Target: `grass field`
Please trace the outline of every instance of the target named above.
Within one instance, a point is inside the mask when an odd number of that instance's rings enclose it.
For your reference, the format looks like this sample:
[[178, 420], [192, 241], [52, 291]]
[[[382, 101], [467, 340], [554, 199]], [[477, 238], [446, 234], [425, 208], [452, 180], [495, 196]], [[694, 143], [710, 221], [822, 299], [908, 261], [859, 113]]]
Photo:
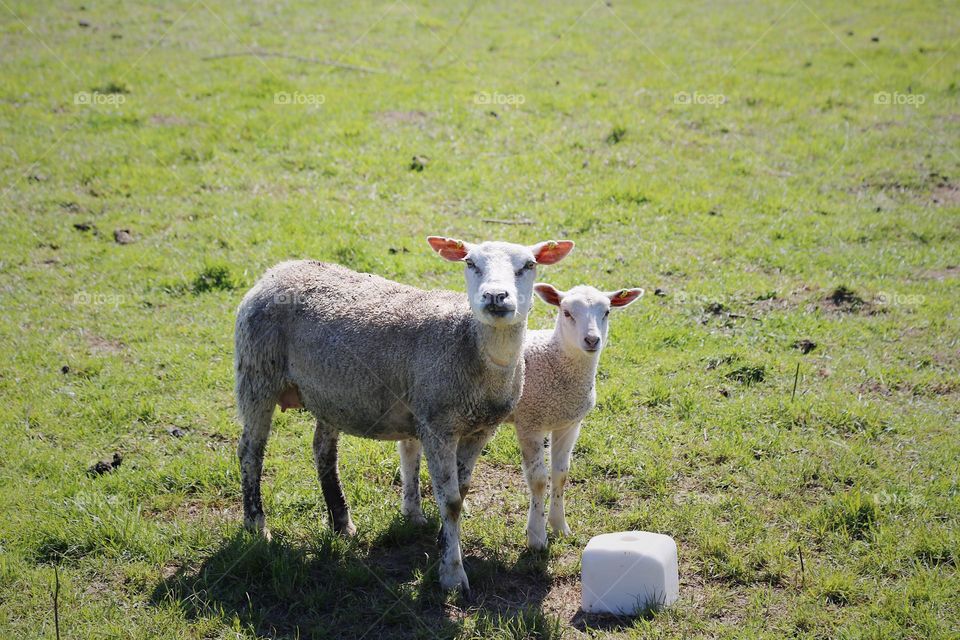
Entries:
[[[55, 566], [61, 638], [550, 637], [709, 638], [955, 638], [960, 628], [960, 372], [960, 10], [932, 2], [507, 3], [180, 1], [162, 3], [1, 1], [0, 197], [0, 638], [54, 638]], [[309, 415], [278, 412], [266, 462], [265, 503], [275, 540], [268, 544], [241, 533], [232, 366], [233, 313], [245, 289], [270, 265], [293, 256], [333, 261], [423, 287], [464, 288], [460, 272], [431, 253], [422, 238], [430, 233], [528, 242], [563, 237], [579, 244], [571, 258], [539, 275], [556, 286], [645, 287], [648, 296], [615, 318], [598, 380], [598, 401], [575, 451], [567, 509], [573, 532], [541, 555], [524, 550], [526, 500], [515, 437], [503, 428], [480, 461], [464, 524], [464, 548], [475, 601], [443, 596], [435, 579], [437, 508], [427, 499], [429, 530], [412, 528], [399, 517], [399, 464], [393, 444], [345, 438], [340, 465], [360, 536], [348, 543], [331, 535], [311, 460]], [[680, 545], [681, 599], [674, 608], [628, 620], [579, 614], [579, 552], [592, 535], [629, 528], [668, 533]], [[123, 464], [100, 476], [87, 469], [117, 452]], [[551, 326], [551, 313], [538, 303], [530, 326]]]

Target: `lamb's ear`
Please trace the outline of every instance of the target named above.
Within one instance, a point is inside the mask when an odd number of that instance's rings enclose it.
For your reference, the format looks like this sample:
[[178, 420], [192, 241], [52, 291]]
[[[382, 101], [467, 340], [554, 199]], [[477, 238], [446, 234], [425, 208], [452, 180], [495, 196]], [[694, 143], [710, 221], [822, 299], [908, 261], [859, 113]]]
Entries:
[[441, 256], [447, 260], [452, 261], [463, 261], [472, 246], [461, 240], [437, 236], [428, 236], [427, 241], [434, 250]]
[[548, 241], [539, 243], [530, 247], [538, 264], [545, 265], [550, 265], [558, 262], [569, 254], [574, 247], [574, 241], [562, 240], [560, 241]]
[[552, 285], [544, 283], [538, 283], [534, 285], [534, 290], [541, 299], [548, 304], [555, 306], [560, 306], [564, 293], [558, 290]]
[[606, 293], [606, 294], [610, 300], [611, 307], [624, 307], [634, 302], [644, 295], [644, 289], [640, 288], [630, 288]]

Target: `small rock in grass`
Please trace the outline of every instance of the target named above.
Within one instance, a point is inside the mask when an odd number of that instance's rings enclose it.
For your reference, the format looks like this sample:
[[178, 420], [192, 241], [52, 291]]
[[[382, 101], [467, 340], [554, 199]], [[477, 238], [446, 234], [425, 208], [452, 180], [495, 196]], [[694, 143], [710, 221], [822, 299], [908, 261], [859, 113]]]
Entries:
[[114, 239], [116, 243], [123, 245], [130, 244], [136, 241], [132, 233], [129, 229], [116, 229], [114, 232]]
[[95, 225], [91, 222], [82, 222], [78, 223], [74, 223], [73, 228], [79, 231], [84, 232], [95, 230]]
[[178, 427], [170, 427], [166, 429], [170, 435], [176, 438], [181, 438], [185, 436], [186, 432]]
[[90, 26], [90, 22], [86, 20], [80, 20], [78, 21], [78, 25], [82, 28], [86, 28]]
[[667, 295], [667, 290], [659, 287], [654, 290], [654, 295], [656, 296], [663, 297]]
[[70, 368], [69, 365], [63, 365], [60, 370], [62, 374], [66, 375], [70, 372]]
[[410, 165], [410, 169], [415, 171], [422, 172], [430, 160], [426, 156], [418, 155], [413, 157]]

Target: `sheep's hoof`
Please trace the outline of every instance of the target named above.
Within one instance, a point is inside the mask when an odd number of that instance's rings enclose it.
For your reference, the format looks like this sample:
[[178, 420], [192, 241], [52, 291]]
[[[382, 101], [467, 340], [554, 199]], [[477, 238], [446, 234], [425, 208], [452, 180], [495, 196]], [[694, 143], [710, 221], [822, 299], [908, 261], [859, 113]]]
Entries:
[[409, 523], [417, 527], [421, 527], [425, 526], [429, 523], [426, 518], [422, 512], [418, 513], [403, 514]]
[[348, 521], [345, 525], [334, 525], [334, 532], [346, 538], [352, 538], [356, 536], [357, 532], [357, 528], [352, 521]]
[[572, 531], [566, 522], [561, 522], [563, 523], [555, 524], [551, 523], [551, 527], [556, 534], [560, 536], [572, 536]]
[[449, 592], [458, 591], [464, 599], [468, 600], [472, 597], [468, 579], [462, 568], [458, 571], [451, 572], [452, 575], [444, 575], [441, 570], [440, 583], [443, 590]]
[[272, 536], [270, 531], [265, 524], [265, 519], [262, 515], [253, 520], [245, 520], [244, 524], [244, 528], [249, 532], [260, 536], [268, 542], [272, 540]]

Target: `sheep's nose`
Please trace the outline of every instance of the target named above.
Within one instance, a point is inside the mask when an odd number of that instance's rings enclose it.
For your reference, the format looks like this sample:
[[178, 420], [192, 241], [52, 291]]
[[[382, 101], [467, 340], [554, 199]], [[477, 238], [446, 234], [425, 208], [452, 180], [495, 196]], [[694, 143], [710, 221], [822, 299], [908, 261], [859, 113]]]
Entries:
[[483, 293], [484, 310], [490, 314], [499, 317], [504, 317], [515, 311], [517, 307], [509, 300], [510, 296], [506, 291], [492, 291]]
[[598, 348], [600, 341], [600, 337], [595, 335], [588, 335], [584, 337], [584, 342], [589, 350], [595, 350]]
[[483, 295], [484, 303], [487, 305], [491, 305], [502, 306], [509, 297], [508, 293], [504, 291], [495, 291], [491, 292], [485, 292]]

